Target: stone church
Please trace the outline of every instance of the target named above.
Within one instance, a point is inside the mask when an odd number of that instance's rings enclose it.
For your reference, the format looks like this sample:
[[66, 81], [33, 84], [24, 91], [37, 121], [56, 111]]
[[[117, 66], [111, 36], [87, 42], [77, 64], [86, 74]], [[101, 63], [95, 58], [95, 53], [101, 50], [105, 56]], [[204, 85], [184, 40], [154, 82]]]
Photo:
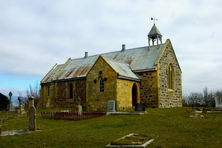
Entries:
[[128, 49], [123, 44], [121, 50], [99, 55], [88, 56], [88, 52], [85, 52], [85, 56], [80, 58], [74, 59], [69, 58], [64, 64], [55, 64], [52, 68], [41, 81], [40, 99], [38, 105], [39, 108], [60, 107], [66, 107], [70, 108], [76, 106], [78, 99], [81, 99], [80, 103], [84, 110], [90, 111], [101, 110], [105, 111], [107, 108], [108, 101], [115, 101], [115, 107], [117, 111], [132, 108], [137, 103], [146, 103], [146, 107], [155, 108], [182, 107], [182, 72], [174, 51], [171, 41], [168, 39], [162, 44], [162, 35], [154, 23], [148, 35], [148, 46]]

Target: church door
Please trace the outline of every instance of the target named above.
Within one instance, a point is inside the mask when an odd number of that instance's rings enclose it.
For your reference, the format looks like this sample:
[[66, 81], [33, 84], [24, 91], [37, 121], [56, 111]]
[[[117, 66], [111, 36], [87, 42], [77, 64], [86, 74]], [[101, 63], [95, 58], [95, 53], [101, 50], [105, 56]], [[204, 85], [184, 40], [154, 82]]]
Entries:
[[132, 89], [132, 104], [134, 107], [137, 102], [137, 87], [135, 83], [134, 82]]

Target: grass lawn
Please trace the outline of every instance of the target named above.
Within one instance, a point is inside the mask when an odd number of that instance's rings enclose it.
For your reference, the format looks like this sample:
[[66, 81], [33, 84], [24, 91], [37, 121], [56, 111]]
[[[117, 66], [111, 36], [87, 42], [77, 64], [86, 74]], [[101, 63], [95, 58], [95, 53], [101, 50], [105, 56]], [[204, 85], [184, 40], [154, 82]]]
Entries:
[[[81, 148], [96, 147], [103, 148], [112, 141], [120, 138], [131, 133], [146, 134], [146, 135], [151, 134], [155, 136], [155, 140], [149, 145], [146, 147], [167, 147], [171, 148], [176, 147], [202, 147], [207, 148], [218, 147], [222, 147], [222, 113], [208, 114], [204, 114], [204, 119], [194, 119], [189, 117], [193, 113], [187, 113], [186, 110], [191, 110], [191, 108], [187, 108], [175, 108], [157, 109], [149, 108], [146, 110], [150, 113], [143, 115], [116, 115], [104, 116], [92, 119], [79, 121], [57, 120], [42, 118], [40, 113], [43, 111], [51, 111], [54, 109], [37, 109], [37, 128], [43, 130], [40, 132], [36, 132], [28, 134], [19, 134], [11, 136], [0, 137], [0, 147], [13, 147], [11, 148], [20, 147], [76, 147]], [[29, 118], [24, 116], [23, 118], [7, 119], [5, 123], [0, 123], [2, 131], [26, 129], [29, 127]], [[0, 113], [0, 117], [4, 116]]]

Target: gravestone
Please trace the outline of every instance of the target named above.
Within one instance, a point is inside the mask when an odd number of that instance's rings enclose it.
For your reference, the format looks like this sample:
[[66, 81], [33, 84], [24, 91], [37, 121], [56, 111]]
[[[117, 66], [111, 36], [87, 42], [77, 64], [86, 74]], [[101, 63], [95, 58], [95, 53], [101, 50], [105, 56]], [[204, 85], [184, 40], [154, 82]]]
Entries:
[[35, 97], [32, 96], [28, 97], [29, 102], [28, 100], [28, 110], [27, 115], [29, 115], [29, 110], [31, 106], [34, 106], [34, 101]]
[[82, 116], [82, 105], [77, 105], [77, 111], [79, 116]]
[[79, 116], [82, 116], [82, 105], [80, 105], [81, 101], [81, 99], [79, 95], [76, 100], [78, 105], [77, 106], [77, 111]]
[[13, 95], [11, 91], [9, 93], [10, 101], [7, 107], [7, 110], [10, 112], [14, 112], [15, 110], [13, 105], [11, 101], [11, 99], [12, 95]]
[[115, 101], [108, 101], [108, 104], [107, 111], [110, 111], [115, 112]]
[[19, 103], [19, 108], [17, 112], [19, 113], [17, 114], [21, 114], [21, 115], [26, 113], [21, 103], [21, 99], [22, 98], [18, 97]]
[[31, 106], [29, 110], [29, 130], [34, 130], [35, 132], [36, 128], [36, 110], [34, 106]]
[[146, 111], [146, 104], [144, 103], [139, 103], [135, 104], [135, 111]]

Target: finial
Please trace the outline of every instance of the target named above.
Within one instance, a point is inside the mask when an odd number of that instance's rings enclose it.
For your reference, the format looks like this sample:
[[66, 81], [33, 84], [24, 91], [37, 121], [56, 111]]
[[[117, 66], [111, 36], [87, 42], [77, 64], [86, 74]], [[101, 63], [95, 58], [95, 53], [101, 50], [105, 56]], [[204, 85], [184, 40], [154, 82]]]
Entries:
[[155, 21], [159, 20], [151, 17], [151, 20], [154, 20], [154, 25], [155, 23]]

